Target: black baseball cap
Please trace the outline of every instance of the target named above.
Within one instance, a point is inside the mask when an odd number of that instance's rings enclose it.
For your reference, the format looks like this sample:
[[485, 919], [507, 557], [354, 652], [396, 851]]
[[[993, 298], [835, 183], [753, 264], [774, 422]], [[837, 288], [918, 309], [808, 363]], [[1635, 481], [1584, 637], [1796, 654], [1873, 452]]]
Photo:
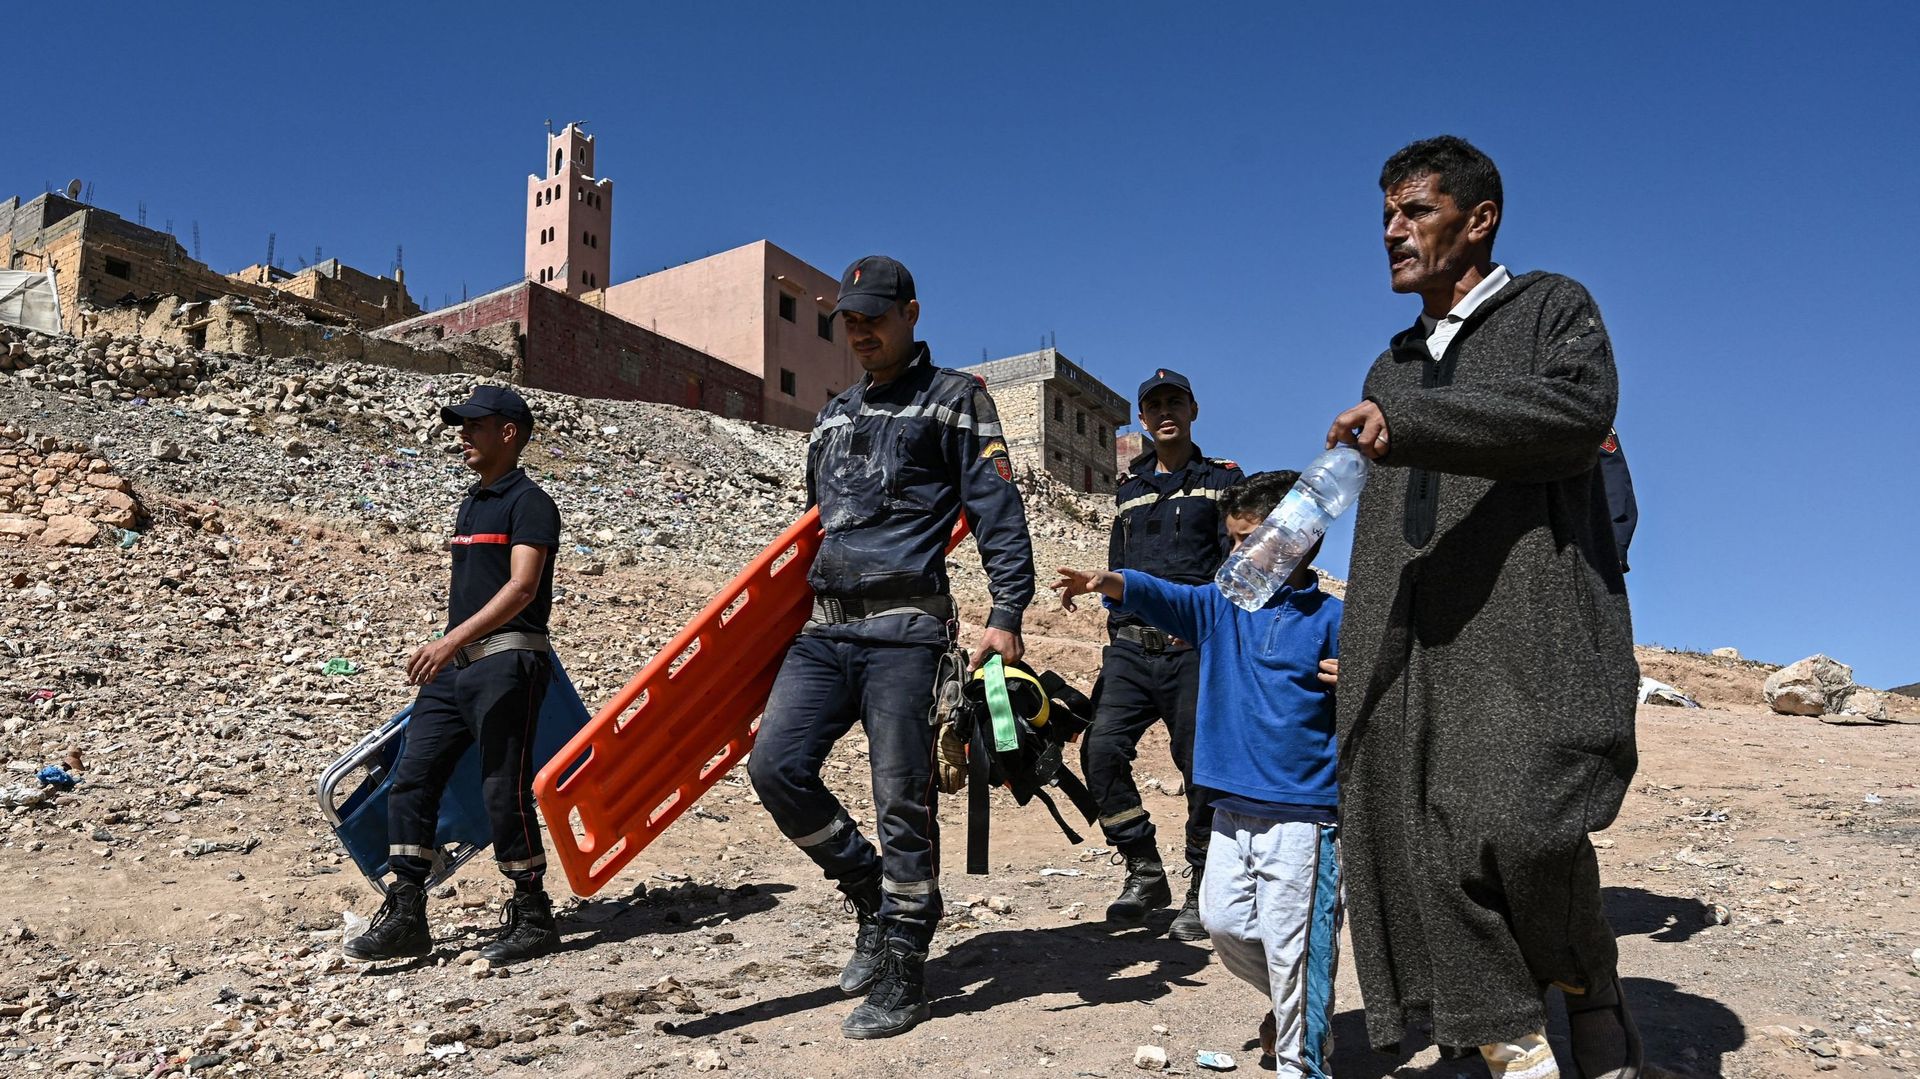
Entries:
[[449, 426], [459, 426], [463, 420], [489, 415], [496, 415], [524, 426], [528, 431], [532, 430], [534, 420], [529, 406], [517, 392], [504, 386], [484, 384], [476, 386], [466, 402], [441, 408], [441, 420]]
[[1169, 369], [1157, 369], [1152, 377], [1140, 384], [1136, 396], [1136, 404], [1143, 403], [1145, 398], [1153, 391], [1161, 386], [1172, 385], [1184, 390], [1190, 398], [1194, 397], [1190, 383], [1186, 376]]
[[850, 310], [870, 318], [883, 314], [893, 305], [916, 299], [915, 285], [911, 274], [899, 261], [886, 256], [874, 255], [855, 261], [843, 274], [833, 315]]

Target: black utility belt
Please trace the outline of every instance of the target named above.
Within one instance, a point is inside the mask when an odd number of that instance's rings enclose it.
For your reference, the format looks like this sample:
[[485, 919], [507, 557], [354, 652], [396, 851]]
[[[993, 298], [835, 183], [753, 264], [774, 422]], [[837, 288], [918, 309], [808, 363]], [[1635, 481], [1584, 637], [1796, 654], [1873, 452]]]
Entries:
[[951, 597], [946, 595], [923, 597], [880, 599], [856, 597], [836, 597], [815, 595], [810, 621], [817, 624], [840, 625], [888, 615], [908, 613], [925, 613], [946, 622], [957, 619], [957, 609]]
[[1137, 644], [1148, 654], [1160, 654], [1186, 650], [1192, 647], [1188, 642], [1156, 628], [1137, 625], [1128, 625], [1120, 627], [1114, 631], [1114, 638]]
[[481, 659], [503, 652], [515, 650], [526, 650], [544, 652], [552, 651], [548, 635], [528, 632], [508, 631], [493, 634], [456, 651], [453, 661], [456, 668], [464, 669]]

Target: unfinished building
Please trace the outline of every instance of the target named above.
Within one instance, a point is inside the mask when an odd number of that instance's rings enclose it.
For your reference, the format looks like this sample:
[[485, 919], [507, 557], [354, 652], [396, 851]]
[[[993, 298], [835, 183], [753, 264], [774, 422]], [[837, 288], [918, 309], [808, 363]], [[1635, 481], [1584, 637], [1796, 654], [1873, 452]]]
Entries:
[[1010, 453], [1017, 465], [1044, 470], [1072, 488], [1088, 493], [1112, 493], [1116, 486], [1115, 432], [1130, 422], [1132, 412], [1125, 399], [1055, 349], [1050, 348], [961, 368], [985, 380], [998, 408]]
[[172, 235], [131, 222], [111, 212], [58, 194], [48, 193], [25, 202], [14, 196], [0, 202], [0, 267], [54, 273], [64, 327], [68, 333], [85, 334], [89, 315], [98, 310], [149, 303], [170, 296], [189, 302], [207, 302], [223, 296], [236, 296], [259, 303], [285, 307], [307, 318], [343, 324], [384, 325], [420, 312], [407, 297], [402, 282], [365, 274], [334, 261], [296, 273], [254, 267], [235, 275], [222, 275], [191, 257]]

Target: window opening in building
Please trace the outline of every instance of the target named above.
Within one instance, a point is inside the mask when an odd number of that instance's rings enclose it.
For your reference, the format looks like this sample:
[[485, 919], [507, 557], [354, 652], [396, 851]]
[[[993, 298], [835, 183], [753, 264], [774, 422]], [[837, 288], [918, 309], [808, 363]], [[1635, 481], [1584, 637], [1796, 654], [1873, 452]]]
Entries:
[[554, 172], [560, 172], [564, 158], [564, 151], [556, 149], [554, 164]]
[[1054, 403], [1053, 415], [1055, 421], [1063, 422], [1065, 418], [1064, 408], [1064, 404], [1062, 400], [1055, 398]]
[[817, 316], [817, 333], [821, 339], [831, 342], [833, 338], [833, 320], [831, 315], [820, 312]]
[[107, 257], [105, 261], [105, 271], [107, 275], [123, 279], [130, 279], [131, 273], [131, 267], [127, 261]]
[[793, 322], [797, 321], [797, 302], [793, 296], [783, 293], [778, 298], [778, 308], [779, 316], [786, 321]]
[[1083, 466], [1084, 472], [1083, 481], [1084, 491], [1087, 493], [1092, 493], [1094, 489], [1093, 484], [1093, 471], [1091, 466]]
[[788, 369], [780, 368], [780, 393], [790, 397], [796, 396], [796, 377], [794, 372]]
[[1087, 417], [1085, 411], [1076, 411], [1075, 420], [1076, 433], [1084, 435], [1087, 429], [1086, 421]]

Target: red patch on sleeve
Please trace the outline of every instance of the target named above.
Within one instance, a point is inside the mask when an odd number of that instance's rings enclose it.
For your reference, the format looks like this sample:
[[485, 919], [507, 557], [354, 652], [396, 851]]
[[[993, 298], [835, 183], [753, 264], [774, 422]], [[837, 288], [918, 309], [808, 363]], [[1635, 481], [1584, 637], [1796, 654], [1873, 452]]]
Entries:
[[1010, 460], [1004, 456], [993, 458], [993, 463], [996, 471], [1004, 481], [1011, 482], [1013, 477]]
[[1616, 453], [1619, 448], [1619, 444], [1616, 432], [1610, 430], [1609, 434], [1600, 447], [1602, 453], [1611, 454]]

